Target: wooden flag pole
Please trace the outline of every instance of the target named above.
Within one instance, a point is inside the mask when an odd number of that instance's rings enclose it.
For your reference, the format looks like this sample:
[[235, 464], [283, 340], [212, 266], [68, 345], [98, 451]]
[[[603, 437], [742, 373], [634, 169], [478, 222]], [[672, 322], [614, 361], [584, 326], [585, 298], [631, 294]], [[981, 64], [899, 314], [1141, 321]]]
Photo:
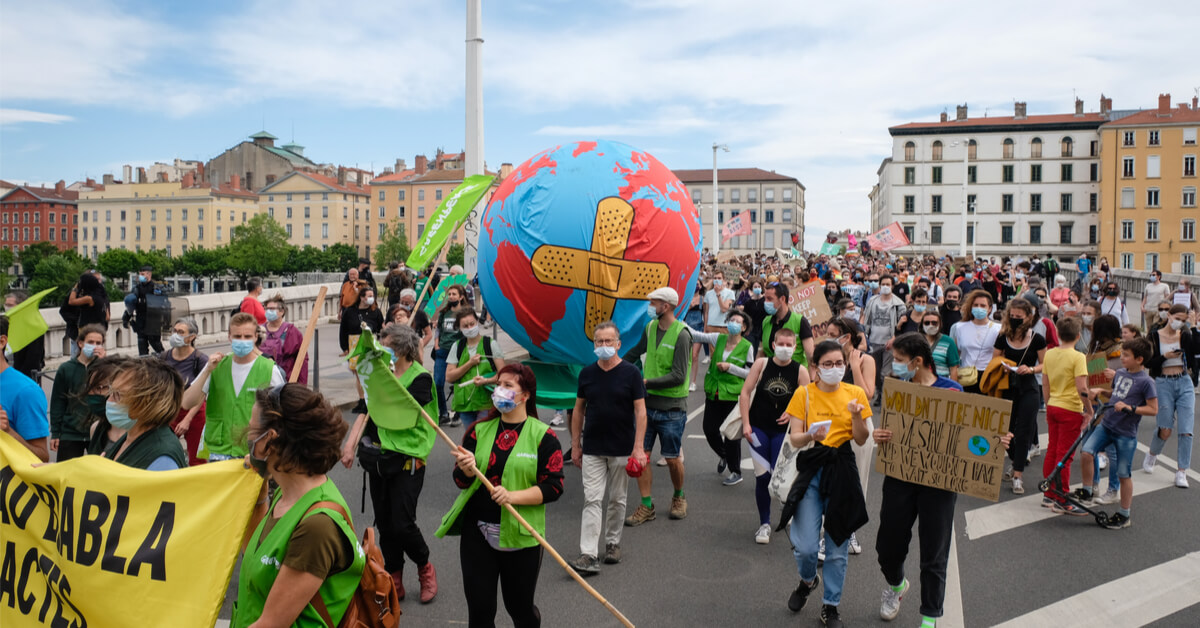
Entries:
[[307, 357], [307, 353], [312, 337], [313, 337], [322, 306], [328, 290], [328, 286], [322, 286], [319, 291], [306, 329], [303, 338], [296, 360], [289, 378], [289, 383], [293, 383], [297, 381]]

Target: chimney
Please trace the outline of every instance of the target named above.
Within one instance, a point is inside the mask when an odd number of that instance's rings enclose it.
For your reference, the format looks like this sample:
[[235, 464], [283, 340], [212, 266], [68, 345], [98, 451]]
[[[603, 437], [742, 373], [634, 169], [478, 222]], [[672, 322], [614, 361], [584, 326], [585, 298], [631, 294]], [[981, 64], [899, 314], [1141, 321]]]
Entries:
[[112, 185], [115, 179], [114, 175], [110, 174], [105, 174], [102, 179], [104, 185]]
[[1101, 115], [1107, 116], [1112, 110], [1112, 99], [1107, 97], [1106, 98], [1102, 93], [1100, 101], [1100, 111]]
[[1027, 102], [1014, 102], [1014, 118], [1018, 120], [1026, 119], [1027, 115]]
[[944, 123], [948, 121], [948, 116], [947, 112], [943, 111], [940, 115], [940, 122]]
[[1075, 103], [1075, 116], [1084, 116], [1084, 104], [1082, 99], [1076, 98]]
[[337, 179], [338, 185], [342, 186], [346, 186], [346, 170], [344, 166], [339, 166], [337, 170]]
[[147, 182], [147, 175], [146, 171], [144, 167], [137, 167], [137, 183], [143, 184]]
[[968, 116], [968, 106], [965, 104], [956, 107], [956, 121], [963, 121], [967, 120]]
[[232, 189], [237, 190], [241, 190], [241, 177], [235, 174], [230, 176], [229, 184]]
[[422, 175], [426, 173], [427, 169], [427, 159], [425, 155], [419, 155], [415, 157], [415, 170], [417, 175]]
[[164, 183], [169, 182], [169, 177], [167, 171], [159, 171], [158, 176], [158, 182]]
[[192, 188], [195, 183], [195, 175], [190, 171], [183, 175], [182, 181], [181, 188]]
[[132, 167], [129, 165], [124, 165], [122, 169], [122, 173], [123, 177], [122, 179], [124, 183], [132, 183]]
[[1158, 113], [1160, 115], [1168, 115], [1170, 112], [1170, 93], [1159, 94]]
[[398, 158], [395, 163], [395, 172], [399, 173], [407, 169], [406, 163], [404, 159]]
[[86, 186], [90, 188], [94, 188], [96, 185], [95, 180], [88, 177], [85, 181]]
[[59, 180], [55, 185], [54, 189], [57, 195], [63, 195], [66, 190], [66, 185], [64, 180]]
[[1196, 96], [1194, 96], [1192, 100], [1192, 110], [1197, 110], [1200, 106], [1200, 97]]
[[509, 176], [512, 172], [514, 168], [512, 163], [505, 162], [502, 163], [500, 168], [499, 175], [500, 180], [503, 180]]

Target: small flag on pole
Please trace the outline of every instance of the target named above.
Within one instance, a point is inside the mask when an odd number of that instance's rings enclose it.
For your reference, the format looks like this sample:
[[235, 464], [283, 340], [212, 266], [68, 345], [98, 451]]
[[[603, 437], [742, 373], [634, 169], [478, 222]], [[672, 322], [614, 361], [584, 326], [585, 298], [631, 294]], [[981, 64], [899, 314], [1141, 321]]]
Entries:
[[722, 230], [722, 242], [726, 241], [734, 237], [742, 235], [748, 235], [752, 233], [752, 224], [751, 217], [748, 211], [743, 211], [730, 219], [724, 226]]
[[414, 428], [420, 419], [419, 409], [414, 398], [403, 387], [392, 371], [389, 353], [384, 351], [372, 332], [368, 329], [364, 329], [359, 337], [358, 342], [349, 355], [348, 359], [356, 359], [355, 369], [364, 390], [364, 397], [370, 409], [371, 419], [381, 428], [392, 430], [404, 430]]
[[48, 329], [48, 324], [39, 312], [39, 302], [56, 288], [50, 288], [32, 296], [10, 310], [6, 314], [9, 320], [8, 346], [15, 352], [20, 350], [43, 336]]

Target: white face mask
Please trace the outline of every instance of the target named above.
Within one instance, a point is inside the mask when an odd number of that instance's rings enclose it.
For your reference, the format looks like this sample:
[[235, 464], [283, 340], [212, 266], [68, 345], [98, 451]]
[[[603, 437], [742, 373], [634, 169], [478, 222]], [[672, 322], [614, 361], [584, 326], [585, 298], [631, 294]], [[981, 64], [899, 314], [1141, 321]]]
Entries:
[[464, 328], [460, 330], [466, 338], [474, 338], [479, 336], [481, 331], [480, 327], [476, 325], [470, 328]]
[[845, 367], [826, 368], [820, 368], [818, 370], [820, 379], [825, 383], [829, 385], [835, 384], [842, 381], [845, 373]]
[[775, 357], [782, 361], [790, 361], [794, 354], [794, 346], [774, 346]]
[[169, 338], [169, 343], [171, 347], [176, 348], [181, 348], [186, 344], [183, 336], [177, 333], [173, 333]]
[[367, 297], [364, 301], [367, 306], [372, 306], [375, 302], [375, 298], [373, 297]]
[[1183, 328], [1186, 322], [1181, 320], [1176, 319], [1172, 319], [1169, 324], [1172, 329], [1177, 331]]
[[932, 336], [938, 334], [940, 330], [938, 325], [934, 324], [929, 325], [924, 325], [923, 328], [926, 334]]
[[885, 296], [891, 294], [892, 290], [891, 286], [885, 285], [880, 287], [880, 294]]

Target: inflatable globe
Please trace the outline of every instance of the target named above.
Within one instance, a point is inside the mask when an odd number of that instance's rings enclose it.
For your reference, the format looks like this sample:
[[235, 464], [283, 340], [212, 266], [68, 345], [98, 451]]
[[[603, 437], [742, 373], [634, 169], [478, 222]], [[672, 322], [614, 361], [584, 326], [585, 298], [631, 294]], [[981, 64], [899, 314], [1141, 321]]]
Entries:
[[624, 351], [636, 345], [648, 320], [646, 294], [659, 287], [672, 286], [682, 298], [676, 313], [681, 319], [690, 301], [699, 271], [702, 242], [700, 218], [687, 190], [677, 177], [653, 156], [621, 143], [597, 140], [560, 146], [541, 152], [519, 166], [498, 186], [483, 215], [479, 243], [479, 285], [487, 307], [501, 327], [538, 361], [566, 364], [585, 364], [595, 361], [592, 333], [597, 324], [610, 319], [619, 327]]

